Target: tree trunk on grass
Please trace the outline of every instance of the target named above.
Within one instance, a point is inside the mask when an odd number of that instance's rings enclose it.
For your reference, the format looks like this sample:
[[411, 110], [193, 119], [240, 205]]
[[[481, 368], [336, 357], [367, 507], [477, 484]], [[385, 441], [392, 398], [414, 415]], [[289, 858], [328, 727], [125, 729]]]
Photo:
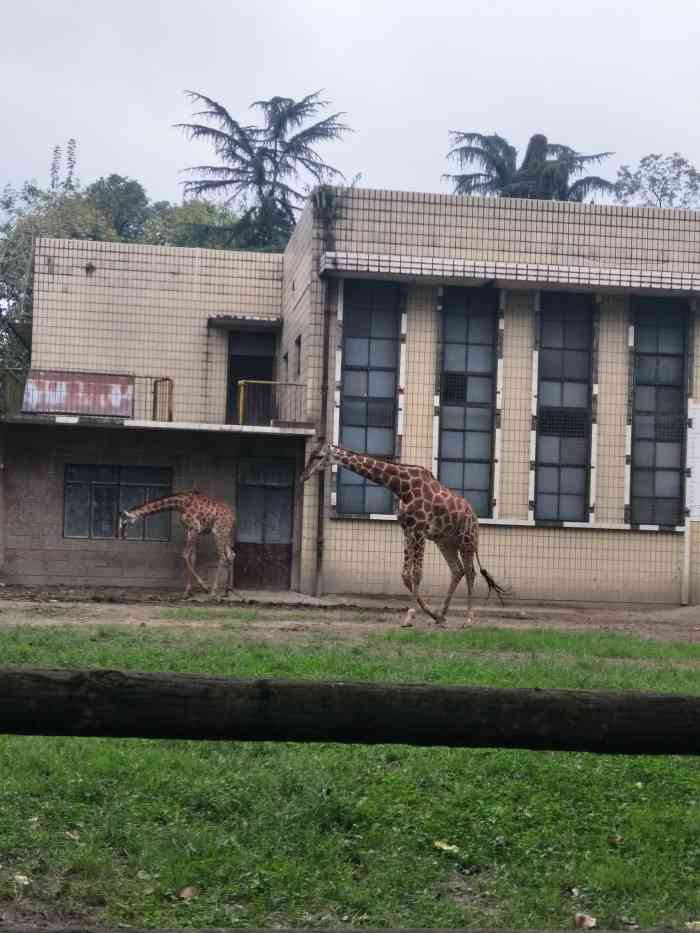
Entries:
[[614, 754], [700, 754], [700, 697], [692, 696], [594, 691], [259, 680], [243, 681], [192, 675], [129, 673], [106, 670], [80, 671], [0, 668], [0, 733], [207, 740], [373, 743], [396, 743], [423, 746], [490, 747], [584, 751]]

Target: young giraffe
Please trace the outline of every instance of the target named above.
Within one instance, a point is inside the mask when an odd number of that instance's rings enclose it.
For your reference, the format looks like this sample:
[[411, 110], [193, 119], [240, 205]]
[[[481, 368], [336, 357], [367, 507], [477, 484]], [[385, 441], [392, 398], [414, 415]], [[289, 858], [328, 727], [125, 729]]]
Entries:
[[201, 534], [213, 533], [219, 560], [210, 593], [215, 596], [223, 565], [228, 565], [229, 571], [228, 588], [233, 589], [233, 566], [235, 554], [233, 544], [236, 521], [234, 513], [226, 504], [213, 499], [194, 489], [190, 491], [168, 495], [144, 504], [134, 509], [124, 510], [120, 513], [120, 537], [125, 537], [127, 527], [146, 515], [169, 510], [178, 512], [182, 523], [186, 530], [186, 545], [183, 552], [186, 580], [185, 598], [190, 595], [194, 577], [206, 593], [210, 591], [195, 568], [197, 543]]
[[[478, 518], [468, 502], [436, 480], [432, 473], [424, 467], [384, 461], [330, 444], [321, 442], [313, 451], [302, 475], [302, 482], [307, 481], [314, 473], [330, 464], [339, 464], [357, 474], [386, 487], [400, 499], [398, 518], [405, 540], [403, 582], [414, 598], [415, 603], [439, 624], [444, 623], [452, 597], [462, 577], [466, 575], [468, 594], [468, 624], [473, 621], [471, 601], [475, 576], [474, 557], [489, 588], [488, 593], [494, 590], [502, 604], [503, 589], [480, 564], [478, 553]], [[451, 582], [441, 611], [437, 614], [428, 608], [419, 594], [426, 538], [436, 543], [451, 570]], [[415, 614], [415, 608], [409, 608], [404, 625], [410, 625]]]

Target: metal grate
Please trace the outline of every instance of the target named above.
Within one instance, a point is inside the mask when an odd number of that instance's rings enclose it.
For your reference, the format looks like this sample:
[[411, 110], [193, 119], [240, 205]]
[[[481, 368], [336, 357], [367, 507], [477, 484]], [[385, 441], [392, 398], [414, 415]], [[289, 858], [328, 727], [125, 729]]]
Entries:
[[466, 402], [467, 380], [466, 374], [462, 373], [453, 373], [447, 372], [443, 373], [442, 394], [442, 400], [445, 404]]
[[681, 443], [684, 441], [687, 418], [683, 415], [656, 415], [655, 420], [655, 440], [662, 442], [670, 442]]
[[590, 417], [589, 411], [566, 408], [540, 409], [537, 425], [537, 432], [544, 435], [553, 435], [563, 437], [587, 437]]

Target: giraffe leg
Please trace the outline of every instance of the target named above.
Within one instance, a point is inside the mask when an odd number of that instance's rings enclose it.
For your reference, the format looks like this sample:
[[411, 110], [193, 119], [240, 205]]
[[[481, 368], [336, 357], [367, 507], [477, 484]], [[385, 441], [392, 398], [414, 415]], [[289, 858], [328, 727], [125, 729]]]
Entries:
[[235, 551], [230, 545], [226, 548], [228, 568], [227, 579], [227, 593], [235, 593], [234, 584], [234, 571]]
[[[412, 594], [416, 605], [434, 620], [438, 624], [442, 624], [442, 617], [434, 613], [425, 603], [420, 595], [419, 589], [422, 578], [422, 572], [425, 543], [424, 538], [415, 536], [406, 536], [405, 558], [402, 576], [404, 584]], [[407, 626], [411, 625], [416, 611], [415, 607], [408, 610], [403, 624]]]
[[450, 540], [445, 541], [436, 541], [437, 545], [450, 569], [451, 575], [451, 581], [440, 615], [443, 622], [446, 622], [448, 609], [456, 589], [463, 576], [465, 575], [465, 569], [460, 558], [456, 544]]
[[219, 578], [221, 574], [221, 571], [225, 563], [225, 558], [222, 556], [220, 556], [217, 566], [209, 592], [211, 596], [215, 596], [217, 591]]
[[233, 565], [235, 553], [230, 543], [231, 533], [230, 528], [223, 531], [214, 531], [214, 533], [219, 561], [211, 591], [212, 596], [216, 595], [219, 580], [223, 569], [227, 567], [227, 582], [226, 589], [227, 593], [233, 591]]
[[465, 573], [468, 592], [468, 604], [466, 625], [472, 625], [474, 621], [472, 606], [472, 597], [475, 578], [474, 559], [474, 552], [473, 547], [465, 542], [461, 547], [460, 551]]
[[[196, 570], [194, 565], [194, 561], [196, 553], [196, 546], [198, 538], [198, 533], [192, 529], [187, 532], [187, 541], [186, 546], [183, 552], [183, 557], [186, 565], [191, 575], [199, 584], [205, 592], [208, 592], [208, 588]], [[189, 595], [192, 579], [190, 577], [188, 589], [185, 594]]]
[[189, 599], [191, 595], [193, 577], [190, 569], [190, 565], [185, 553], [187, 550], [187, 545], [183, 553], [184, 563], [184, 572], [186, 585], [183, 597], [185, 599]]

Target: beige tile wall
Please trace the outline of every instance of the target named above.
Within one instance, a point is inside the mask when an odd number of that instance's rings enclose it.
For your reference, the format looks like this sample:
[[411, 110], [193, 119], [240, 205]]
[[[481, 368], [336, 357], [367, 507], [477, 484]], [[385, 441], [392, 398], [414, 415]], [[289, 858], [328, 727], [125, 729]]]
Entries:
[[[415, 257], [433, 257], [570, 267], [574, 278], [576, 270], [594, 267], [676, 273], [680, 284], [683, 275], [700, 275], [700, 215], [695, 211], [675, 211], [547, 201], [462, 197], [451, 195], [357, 189], [336, 189], [341, 213], [335, 229], [335, 252], [368, 253]], [[547, 281], [546, 269], [539, 270], [543, 281]]]
[[434, 397], [435, 393], [437, 343], [439, 333], [440, 315], [437, 309], [439, 299], [437, 286], [415, 286], [409, 288], [406, 303], [407, 323], [406, 346], [406, 388], [404, 396], [404, 431], [402, 443], [402, 461], [417, 464], [432, 470]]
[[534, 292], [507, 291], [504, 319], [503, 352], [502, 442], [501, 485], [499, 499], [499, 517], [503, 519], [528, 519], [528, 507], [533, 352], [535, 335]]
[[598, 366], [599, 391], [598, 396], [598, 460], [596, 472], [596, 496], [595, 523], [624, 523], [625, 478], [624, 469], [627, 414], [629, 356], [628, 340], [629, 304], [626, 296], [602, 296], [600, 304], [600, 320]]
[[228, 337], [225, 332], [207, 328], [207, 317], [219, 314], [250, 314], [273, 318], [280, 315], [282, 287], [282, 255], [145, 246], [72, 240], [41, 239], [36, 243], [33, 350], [32, 365], [38, 367], [123, 372], [159, 377], [168, 376], [174, 380], [174, 420], [223, 422], [225, 418]]
[[[283, 267], [283, 310], [284, 326], [279, 355], [288, 354], [291, 381], [305, 384], [306, 418], [320, 428], [323, 369], [324, 316], [326, 288], [337, 290], [337, 283], [328, 284], [320, 279], [317, 273], [321, 245], [319, 231], [315, 222], [313, 206], [310, 201], [298, 221], [295, 231], [284, 254]], [[300, 565], [300, 590], [312, 594], [316, 587], [318, 506], [319, 480], [315, 476], [304, 486], [302, 505], [302, 535]], [[329, 410], [332, 414], [333, 386], [332, 376], [335, 354], [331, 351], [329, 355], [328, 390]], [[294, 374], [295, 340], [301, 335], [301, 378]], [[307, 445], [307, 455], [315, 442], [313, 438]], [[326, 502], [330, 490], [326, 485]]]
[[[482, 563], [497, 581], [511, 588], [513, 599], [608, 601], [675, 603], [680, 602], [684, 536], [680, 534], [658, 534], [650, 532], [611, 531], [482, 525], [480, 532], [480, 554]], [[326, 534], [324, 580], [327, 593], [407, 594], [401, 580], [403, 550], [401, 530], [395, 522], [335, 520]], [[441, 598], [449, 581], [449, 574], [437, 547], [429, 542], [426, 548], [422, 593]], [[476, 585], [475, 595], [486, 596], [486, 587], [479, 578]], [[466, 586], [461, 584], [456, 596], [466, 597]]]

